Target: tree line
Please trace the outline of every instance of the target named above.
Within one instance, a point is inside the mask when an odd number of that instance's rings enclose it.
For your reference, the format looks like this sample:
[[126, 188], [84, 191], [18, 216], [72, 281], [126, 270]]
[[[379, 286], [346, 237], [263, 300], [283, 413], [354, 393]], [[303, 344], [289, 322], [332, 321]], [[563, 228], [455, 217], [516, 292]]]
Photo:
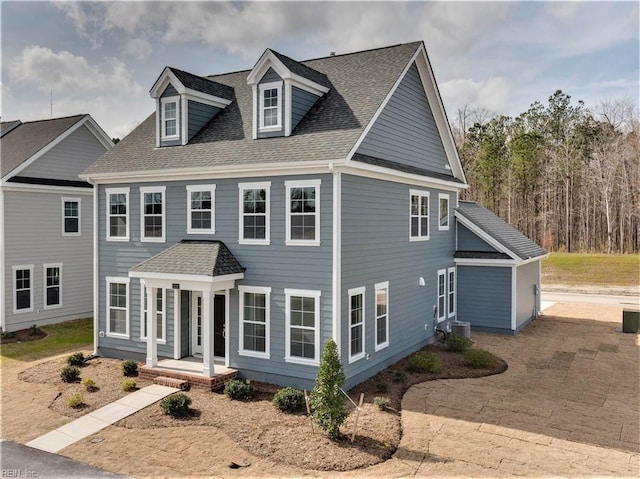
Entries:
[[638, 253], [640, 244], [640, 120], [636, 106], [629, 99], [601, 101], [595, 108], [587, 108], [582, 101], [572, 104], [570, 95], [559, 90], [550, 96], [546, 105], [536, 101], [524, 112], [514, 118], [501, 115], [491, 117], [485, 109], [460, 108], [453, 119], [452, 131], [469, 186], [460, 198], [481, 203], [549, 251]]

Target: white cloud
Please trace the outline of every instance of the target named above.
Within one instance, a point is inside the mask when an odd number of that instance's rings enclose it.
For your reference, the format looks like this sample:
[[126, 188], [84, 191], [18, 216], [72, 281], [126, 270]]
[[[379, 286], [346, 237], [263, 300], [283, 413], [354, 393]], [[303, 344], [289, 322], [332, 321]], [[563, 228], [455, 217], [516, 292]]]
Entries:
[[473, 108], [485, 108], [494, 113], [503, 113], [507, 109], [509, 102], [509, 86], [507, 80], [501, 77], [494, 77], [486, 80], [476, 81], [466, 78], [461, 78], [441, 83], [439, 87], [445, 104], [451, 106], [455, 105], [459, 107], [466, 105]]

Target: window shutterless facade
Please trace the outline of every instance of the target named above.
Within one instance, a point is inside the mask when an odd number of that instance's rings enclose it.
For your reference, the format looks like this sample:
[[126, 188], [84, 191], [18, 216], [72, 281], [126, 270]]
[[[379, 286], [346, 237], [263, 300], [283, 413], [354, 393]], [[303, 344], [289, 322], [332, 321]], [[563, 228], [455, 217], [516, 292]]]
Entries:
[[78, 236], [81, 234], [80, 225], [80, 198], [66, 198], [62, 197], [62, 236]]
[[171, 97], [161, 98], [161, 109], [162, 113], [161, 124], [161, 138], [164, 140], [172, 140], [179, 139], [178, 107], [180, 98], [176, 96], [177, 97]]
[[276, 131], [282, 129], [282, 81], [278, 82], [259, 84], [259, 103], [260, 107], [259, 114], [259, 127], [260, 131]]
[[375, 350], [377, 351], [387, 347], [389, 344], [389, 282], [375, 284]]
[[33, 311], [33, 265], [18, 265], [12, 267], [13, 275], [13, 305], [13, 313], [29, 312]]
[[350, 308], [349, 341], [349, 363], [361, 359], [365, 356], [365, 287], [361, 287], [348, 290]]
[[239, 333], [240, 343], [239, 355], [248, 356], [267, 359], [270, 357], [270, 298], [271, 288], [246, 286], [238, 286], [239, 292], [240, 329]]
[[215, 234], [215, 193], [216, 185], [212, 184], [208, 185], [191, 185], [187, 186], [187, 234]]
[[44, 280], [44, 309], [50, 309], [60, 307], [62, 306], [62, 263], [58, 263], [54, 264], [43, 264]]
[[270, 244], [270, 182], [262, 182], [260, 183], [240, 183], [239, 186], [239, 244]]
[[429, 200], [430, 194], [426, 191], [410, 190], [410, 240], [412, 241], [429, 240]]
[[308, 180], [304, 181], [285, 181], [287, 205], [286, 224], [286, 245], [315, 246], [320, 245], [320, 190], [321, 180]]
[[438, 230], [449, 230], [449, 195], [441, 193], [438, 195], [439, 201], [439, 219]]
[[107, 336], [118, 338], [129, 339], [129, 278], [125, 277], [106, 277], [106, 312]]
[[[166, 318], [165, 314], [166, 294], [166, 290], [159, 288], [156, 291], [156, 324], [157, 332], [156, 336], [159, 343], [164, 344], [166, 341]], [[141, 319], [140, 339], [146, 342], [147, 336], [147, 313], [148, 309], [147, 302], [147, 289], [143, 280], [140, 281], [141, 297], [141, 304], [143, 305]]]
[[285, 289], [286, 351], [285, 361], [295, 363], [314, 365], [318, 365], [320, 357], [319, 328], [319, 312], [321, 291]]
[[106, 200], [106, 218], [107, 216], [106, 232], [108, 241], [129, 241], [129, 188], [105, 188]]
[[141, 241], [146, 242], [165, 242], [165, 192], [166, 188], [162, 186], [154, 187], [140, 187], [141, 215]]

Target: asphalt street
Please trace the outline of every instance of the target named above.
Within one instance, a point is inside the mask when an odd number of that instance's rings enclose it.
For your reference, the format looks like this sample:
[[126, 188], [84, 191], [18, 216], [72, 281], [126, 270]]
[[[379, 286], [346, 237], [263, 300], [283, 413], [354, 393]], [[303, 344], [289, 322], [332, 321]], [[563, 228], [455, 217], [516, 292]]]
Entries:
[[619, 305], [624, 307], [631, 306], [640, 307], [640, 298], [636, 296], [604, 295], [596, 294], [590, 294], [551, 292], [542, 291], [541, 299], [543, 303], [582, 303], [608, 305]]

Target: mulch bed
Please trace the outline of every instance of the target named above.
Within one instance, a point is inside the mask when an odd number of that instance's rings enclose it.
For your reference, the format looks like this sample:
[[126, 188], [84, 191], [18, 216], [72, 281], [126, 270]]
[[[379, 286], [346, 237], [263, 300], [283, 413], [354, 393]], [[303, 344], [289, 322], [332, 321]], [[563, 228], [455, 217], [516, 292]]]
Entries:
[[0, 344], [4, 344], [22, 342], [32, 341], [41, 339], [47, 336], [47, 333], [38, 328], [28, 328], [13, 332], [6, 332], [0, 335]]

